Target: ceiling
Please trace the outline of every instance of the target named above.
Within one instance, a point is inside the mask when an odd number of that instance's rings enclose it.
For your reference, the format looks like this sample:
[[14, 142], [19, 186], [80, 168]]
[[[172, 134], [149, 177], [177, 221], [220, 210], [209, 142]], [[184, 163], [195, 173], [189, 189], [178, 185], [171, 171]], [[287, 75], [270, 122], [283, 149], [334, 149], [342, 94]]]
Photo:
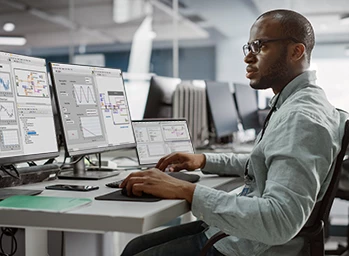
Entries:
[[[45, 49], [51, 49], [73, 45], [107, 45], [130, 44], [135, 32], [140, 25], [144, 17], [137, 18], [122, 24], [115, 23], [113, 19], [113, 2], [126, 0], [0, 0], [0, 35], [24, 35], [27, 39], [26, 45], [22, 47], [4, 46], [2, 50]], [[305, 15], [313, 24], [318, 43], [349, 43], [349, 22], [345, 24], [341, 21], [341, 17], [349, 13], [349, 0], [214, 0], [180, 0], [179, 37], [181, 42], [190, 41], [202, 42], [206, 40], [214, 41], [220, 38], [248, 38], [249, 28], [257, 16], [268, 10], [278, 8], [293, 9]], [[153, 29], [157, 35], [154, 41], [161, 42], [170, 42], [173, 37], [173, 22], [171, 14], [172, 0], [150, 0], [153, 7]], [[2, 25], [9, 21], [16, 25], [16, 29], [12, 32], [6, 32], [2, 30]]]

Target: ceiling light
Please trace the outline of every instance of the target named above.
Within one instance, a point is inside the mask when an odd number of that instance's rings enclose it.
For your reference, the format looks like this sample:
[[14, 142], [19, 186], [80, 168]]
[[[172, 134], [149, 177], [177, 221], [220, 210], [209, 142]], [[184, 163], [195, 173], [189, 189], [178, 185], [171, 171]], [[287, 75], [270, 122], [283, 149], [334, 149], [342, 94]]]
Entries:
[[14, 31], [15, 28], [15, 24], [8, 22], [10, 23], [5, 23], [3, 26], [3, 30], [7, 32], [11, 32]]
[[27, 39], [22, 36], [0, 36], [0, 45], [12, 45], [21, 46], [25, 44], [26, 44]]

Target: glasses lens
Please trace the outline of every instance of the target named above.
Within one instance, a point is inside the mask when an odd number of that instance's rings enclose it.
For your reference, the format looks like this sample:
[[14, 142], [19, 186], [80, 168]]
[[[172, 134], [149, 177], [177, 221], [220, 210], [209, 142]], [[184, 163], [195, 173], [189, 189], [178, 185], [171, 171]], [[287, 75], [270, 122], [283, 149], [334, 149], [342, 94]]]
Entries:
[[250, 46], [252, 53], [256, 54], [259, 53], [260, 45], [259, 40], [257, 40], [253, 41], [250, 45]]
[[249, 46], [250, 45], [246, 44], [244, 45], [243, 46], [243, 52], [245, 56], [247, 56], [249, 52], [250, 51]]

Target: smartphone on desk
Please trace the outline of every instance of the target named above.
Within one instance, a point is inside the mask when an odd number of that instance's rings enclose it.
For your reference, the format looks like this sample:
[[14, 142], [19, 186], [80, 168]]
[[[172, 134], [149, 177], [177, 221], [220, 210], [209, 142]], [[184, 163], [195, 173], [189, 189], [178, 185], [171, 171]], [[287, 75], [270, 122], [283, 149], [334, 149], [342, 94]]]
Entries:
[[79, 191], [89, 191], [99, 189], [99, 187], [98, 186], [84, 185], [78, 185], [60, 184], [57, 184], [48, 186], [44, 187], [47, 189], [58, 190], [62, 190]]

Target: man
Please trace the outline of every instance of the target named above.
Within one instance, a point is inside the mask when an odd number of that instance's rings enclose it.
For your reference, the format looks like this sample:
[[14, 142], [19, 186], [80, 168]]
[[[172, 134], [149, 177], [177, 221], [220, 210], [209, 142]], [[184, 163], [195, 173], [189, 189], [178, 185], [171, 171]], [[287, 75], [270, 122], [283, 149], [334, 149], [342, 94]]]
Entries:
[[[246, 76], [250, 81], [250, 86], [255, 89], [263, 89], [272, 88], [275, 95], [271, 101], [272, 109], [256, 142], [250, 155], [232, 154], [192, 154], [176, 153], [162, 158], [157, 165], [157, 169], [132, 174], [120, 185], [137, 196], [144, 192], [165, 198], [178, 198], [187, 200], [191, 205], [193, 214], [202, 221], [186, 224], [135, 239], [128, 244], [122, 255], [146, 256], [151, 255], [197, 255], [209, 237], [221, 230], [230, 235], [216, 243], [209, 253], [211, 255], [281, 255], [285, 256], [308, 255], [307, 248], [302, 237], [295, 237], [307, 221], [316, 202], [322, 198], [330, 181], [332, 172], [331, 164], [339, 152], [346, 116], [338, 111], [328, 102], [322, 89], [315, 85], [315, 71], [308, 71], [314, 40], [314, 33], [311, 25], [307, 19], [298, 13], [287, 10], [275, 10], [262, 14], [251, 27], [249, 41], [243, 48], [247, 65]], [[192, 170], [201, 168], [203, 173], [232, 174], [245, 175], [245, 188], [240, 195], [220, 191], [197, 184], [193, 184], [174, 179], [159, 171], [169, 167], [172, 172], [183, 169]]]

